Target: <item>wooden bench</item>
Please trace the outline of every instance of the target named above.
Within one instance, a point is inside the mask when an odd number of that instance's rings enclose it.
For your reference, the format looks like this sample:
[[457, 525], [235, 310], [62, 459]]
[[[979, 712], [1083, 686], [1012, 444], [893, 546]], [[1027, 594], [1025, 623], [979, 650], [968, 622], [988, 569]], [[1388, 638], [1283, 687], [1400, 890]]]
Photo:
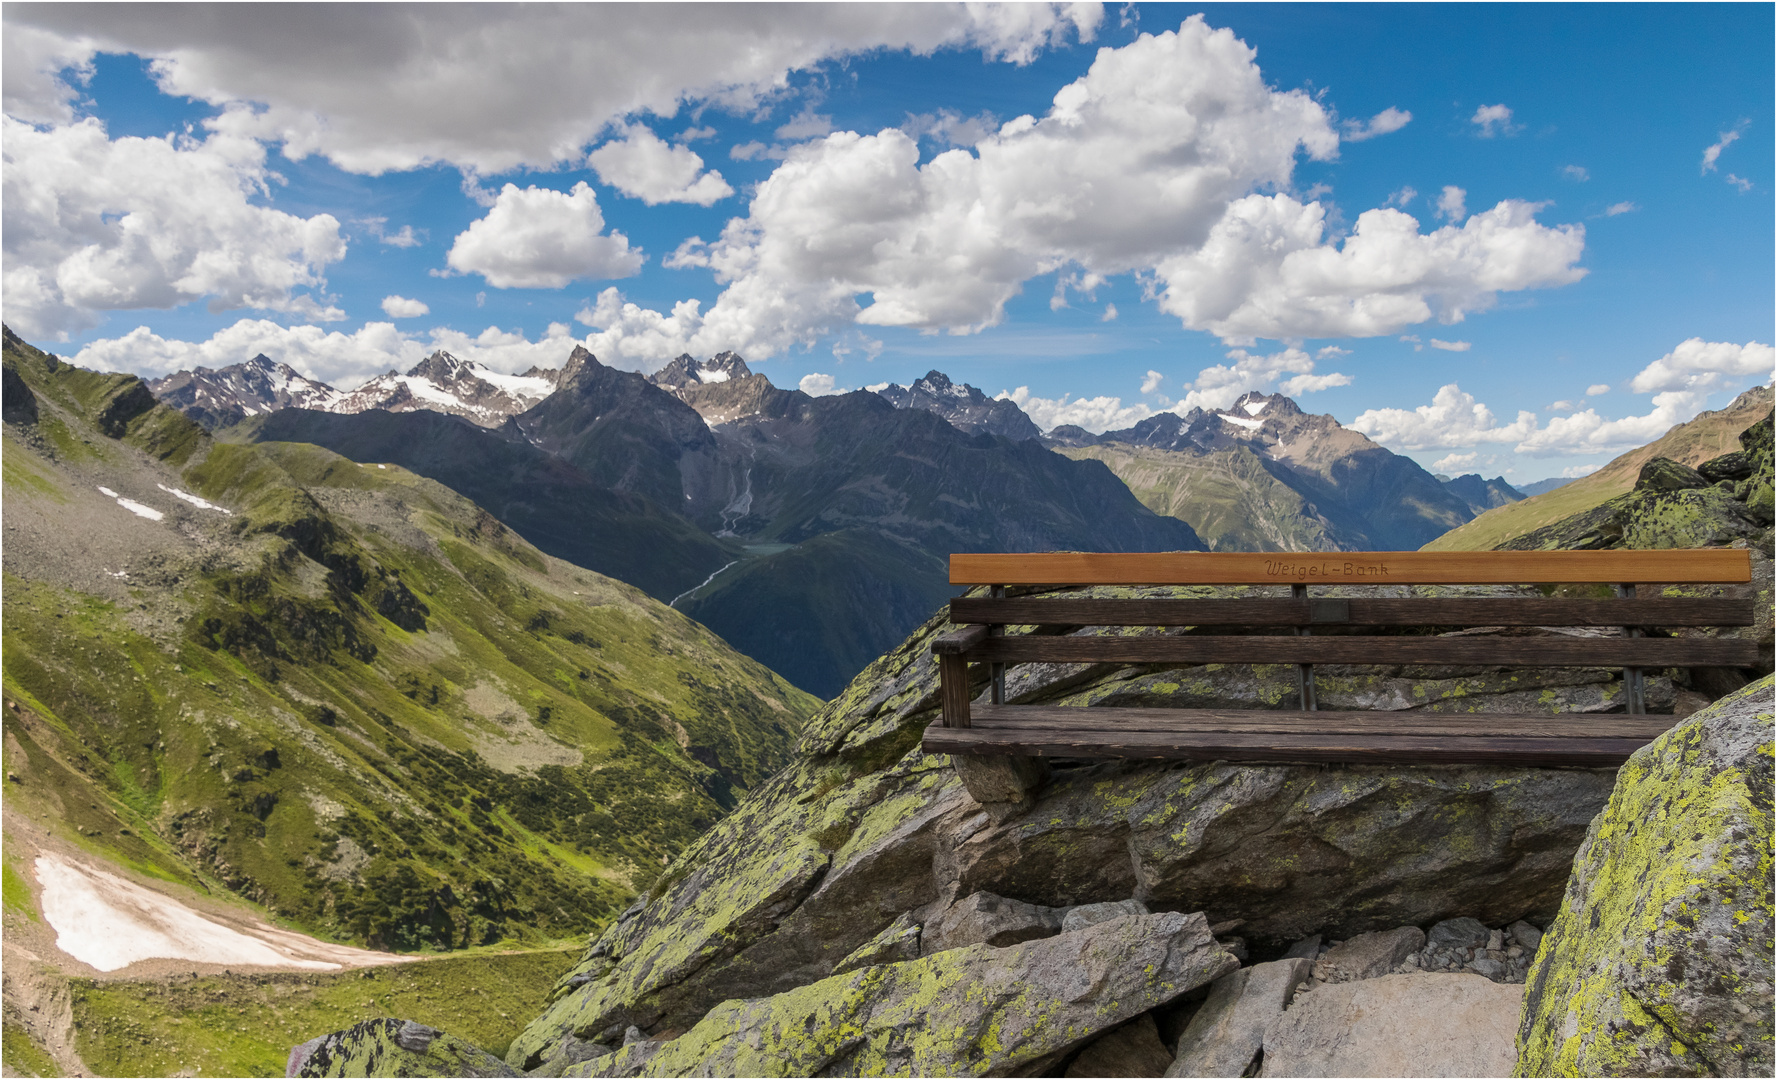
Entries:
[[[1750, 599], [1637, 597], [1636, 584], [1731, 584], [1751, 581], [1750, 552], [1741, 549], [1661, 551], [1287, 554], [1209, 553], [1103, 554], [960, 554], [951, 556], [951, 584], [989, 587], [989, 595], [957, 598], [950, 603], [950, 620], [964, 626], [933, 643], [940, 667], [942, 715], [923, 735], [924, 750], [951, 754], [1291, 762], [1386, 762], [1614, 767], [1670, 726], [1674, 718], [1646, 715], [1643, 669], [1752, 666], [1759, 662], [1758, 644], [1741, 638], [1644, 636], [1650, 628], [1749, 626], [1755, 622]], [[1314, 693], [1313, 664], [1622, 667], [1626, 712], [1546, 715], [1319, 710]], [[1298, 708], [1290, 711], [1006, 705], [1004, 667], [1018, 662], [1103, 662], [1123, 664], [1292, 664], [1297, 666]], [[1330, 597], [1310, 595], [1318, 586], [1385, 585], [1615, 585], [1615, 599]], [[1287, 585], [1290, 596], [1208, 599], [1006, 597], [1007, 586]], [[1405, 634], [1399, 628], [1614, 627], [1614, 636]], [[1191, 627], [1191, 632], [1140, 635], [1074, 634], [1083, 627]], [[988, 664], [989, 703], [971, 704], [970, 662]], [[1203, 628], [1283, 628], [1269, 633], [1205, 633]], [[1031, 633], [1007, 634], [1007, 627], [1033, 626]]]

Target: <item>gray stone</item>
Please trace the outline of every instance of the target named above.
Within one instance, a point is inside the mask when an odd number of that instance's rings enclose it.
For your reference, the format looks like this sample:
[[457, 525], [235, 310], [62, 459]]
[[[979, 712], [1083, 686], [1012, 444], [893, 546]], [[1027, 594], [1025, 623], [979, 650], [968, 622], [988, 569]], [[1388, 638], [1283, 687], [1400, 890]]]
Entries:
[[1128, 915], [1144, 915], [1149, 913], [1148, 907], [1139, 900], [1126, 900], [1076, 906], [1067, 910], [1061, 925], [1062, 932], [1069, 932]]
[[1467, 969], [1494, 981], [1503, 981], [1506, 975], [1506, 969], [1504, 963], [1489, 957], [1481, 957], [1472, 961], [1467, 965]]
[[1477, 919], [1466, 917], [1460, 917], [1437, 922], [1426, 935], [1426, 948], [1432, 950], [1476, 949], [1484, 947], [1490, 934], [1489, 928]]
[[922, 928], [910, 913], [905, 913], [877, 936], [841, 961], [833, 970], [836, 975], [879, 964], [899, 962], [917, 958], [920, 954]]
[[1773, 679], [1769, 676], [1679, 723], [1631, 757], [1619, 771], [1616, 788], [1576, 857], [1566, 895], [1531, 967], [1519, 1041], [1521, 1075], [1680, 1075], [1769, 1076], [1774, 1074], [1773, 923]]
[[388, 1076], [423, 1077], [509, 1077], [521, 1075], [499, 1059], [461, 1039], [413, 1021], [385, 1018], [361, 1022], [353, 1027], [310, 1040], [293, 1048], [288, 1060], [286, 1076], [311, 1077]]
[[727, 1001], [712, 1009], [696, 1026], [639, 1063], [625, 1059], [630, 1050], [579, 1067], [568, 1075], [617, 1076], [781, 1076], [1002, 1075], [1015, 1072], [1121, 1025], [1230, 970], [1236, 962], [1215, 946], [1202, 914], [1167, 913], [1122, 918], [1074, 932], [999, 949], [982, 944], [833, 977], [769, 998]]
[[1285, 958], [1303, 958], [1313, 961], [1319, 957], [1322, 939], [1320, 934], [1314, 934], [1299, 940], [1292, 944], [1285, 954]]
[[1262, 1046], [1265, 1033], [1282, 1016], [1300, 986], [1308, 979], [1311, 965], [1306, 958], [1294, 958], [1238, 969], [1213, 983], [1209, 997], [1190, 1021], [1179, 1041], [1176, 1057], [1164, 1074], [1169, 1077], [1243, 1076]]
[[556, 1045], [548, 1058], [524, 1075], [542, 1080], [563, 1076], [569, 1068], [581, 1063], [612, 1054], [616, 1048], [599, 1042], [582, 1040], [569, 1036]]
[[1172, 1055], [1164, 1045], [1152, 1014], [1144, 1013], [1133, 1021], [1098, 1037], [1080, 1053], [1062, 1075], [1072, 1078], [1105, 1077], [1162, 1077], [1172, 1061]]
[[1323, 986], [1304, 996], [1265, 1033], [1261, 1077], [1407, 1076], [1430, 1077], [1498, 1077], [1511, 1075], [1515, 1061], [1514, 1034], [1523, 987], [1500, 985], [1472, 975], [1408, 974]]
[[1507, 927], [1509, 935], [1517, 944], [1530, 953], [1534, 954], [1540, 945], [1543, 936], [1543, 932], [1530, 923], [1520, 920]]
[[[819, 981], [910, 911], [931, 931], [931, 915], [956, 898], [983, 891], [1057, 909], [1136, 897], [1153, 910], [1204, 910], [1213, 925], [1244, 919], [1239, 932], [1250, 941], [1291, 940], [1313, 932], [1340, 938], [1469, 914], [1497, 927], [1556, 907], [1585, 828], [1606, 800], [1614, 775], [1602, 770], [1364, 766], [1257, 766], [1118, 761], [1055, 770], [1024, 813], [997, 822], [969, 792], [949, 758], [921, 754], [919, 736], [937, 716], [938, 696], [929, 638], [951, 628], [938, 618], [871, 667], [806, 726], [796, 757], [690, 846], [636, 914], [608, 928], [554, 992], [547, 1010], [512, 1042], [509, 1064], [535, 1069], [564, 1037], [614, 1043], [631, 1023], [647, 1031], [688, 1030], [723, 1000], [768, 997]], [[1329, 668], [1321, 682], [1322, 706], [1463, 714], [1612, 708], [1618, 684], [1609, 673], [1571, 669], [1471, 669]], [[1008, 675], [1013, 700], [1041, 704], [1263, 708], [1294, 693], [1294, 669], [1232, 665], [1161, 670], [1105, 664], [1018, 664]], [[1461, 595], [1531, 596], [1535, 591], [1488, 587]], [[1390, 596], [1453, 591], [1391, 589]]]
[[1425, 944], [1426, 936], [1418, 927], [1409, 926], [1354, 936], [1330, 950], [1314, 966], [1315, 977], [1323, 982], [1341, 982], [1372, 978], [1391, 972], [1409, 955], [1417, 952]]
[[972, 798], [998, 823], [1029, 809], [1033, 801], [1031, 796], [1050, 776], [1050, 768], [1045, 758], [996, 755], [955, 755], [952, 759], [952, 766]]
[[925, 927], [920, 938], [921, 954], [926, 955], [981, 943], [1002, 947], [1053, 935], [1062, 931], [1063, 913], [1060, 909], [1030, 904], [985, 892], [978, 892], [965, 897], [942, 912]]

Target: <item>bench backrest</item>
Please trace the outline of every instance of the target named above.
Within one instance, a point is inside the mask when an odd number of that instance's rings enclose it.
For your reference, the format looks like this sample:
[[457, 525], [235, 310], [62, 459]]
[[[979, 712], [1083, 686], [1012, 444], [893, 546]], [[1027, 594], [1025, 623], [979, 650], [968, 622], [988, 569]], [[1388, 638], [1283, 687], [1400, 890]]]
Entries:
[[1636, 583], [1737, 584], [1751, 581], [1750, 552], [1744, 548], [1634, 551], [1272, 553], [1091, 553], [1077, 552], [952, 554], [950, 561], [951, 585], [1232, 585], [1631, 584]]

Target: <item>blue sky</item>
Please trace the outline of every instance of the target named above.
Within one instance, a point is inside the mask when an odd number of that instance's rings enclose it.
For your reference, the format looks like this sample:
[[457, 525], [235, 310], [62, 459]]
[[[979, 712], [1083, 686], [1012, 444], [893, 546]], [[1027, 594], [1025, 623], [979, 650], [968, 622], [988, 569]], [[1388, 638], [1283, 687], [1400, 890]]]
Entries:
[[992, 393], [1012, 392], [1039, 422], [1122, 426], [1157, 409], [1227, 405], [1244, 389], [1281, 390], [1431, 467], [1528, 480], [1586, 470], [1771, 376], [1773, 326], [1773, 8], [1767, 5], [1310, 5], [919, 7], [218, 8], [206, 13], [6, 5], [5, 318], [26, 337], [89, 365], [151, 374], [267, 354], [343, 386], [442, 348], [507, 371], [560, 364], [576, 341], [614, 365], [649, 371], [679, 352], [739, 351], [777, 384], [821, 391], [912, 380], [934, 367]]

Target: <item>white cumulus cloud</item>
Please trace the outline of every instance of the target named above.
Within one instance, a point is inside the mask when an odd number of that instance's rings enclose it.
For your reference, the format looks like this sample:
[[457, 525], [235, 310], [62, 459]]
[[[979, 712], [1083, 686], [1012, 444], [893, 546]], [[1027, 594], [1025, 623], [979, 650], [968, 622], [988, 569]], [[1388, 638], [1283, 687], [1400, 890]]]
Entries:
[[1412, 120], [1412, 113], [1390, 106], [1367, 121], [1361, 120], [1347, 120], [1342, 125], [1342, 132], [1344, 140], [1353, 142], [1362, 141], [1399, 130]]
[[1704, 391], [1723, 388], [1732, 380], [1755, 375], [1769, 379], [1777, 362], [1777, 352], [1772, 345], [1752, 341], [1742, 345], [1728, 342], [1707, 342], [1699, 338], [1691, 338], [1681, 343], [1670, 352], [1648, 365], [1631, 380], [1630, 389], [1636, 393], [1679, 390]]
[[1454, 352], [1466, 352], [1472, 348], [1472, 343], [1467, 341], [1445, 341], [1435, 338], [1430, 338], [1426, 343], [1435, 349]]
[[1102, 396], [1074, 399], [1070, 393], [1054, 399], [1038, 397], [1031, 394], [1028, 387], [1021, 386], [1011, 391], [1001, 391], [995, 398], [999, 400], [1009, 400], [1018, 405], [1044, 431], [1063, 425], [1076, 425], [1094, 433], [1126, 428], [1154, 414], [1153, 410], [1142, 404], [1124, 406], [1119, 396]]
[[733, 194], [733, 189], [717, 171], [703, 171], [704, 160], [688, 147], [670, 145], [645, 126], [633, 125], [624, 130], [622, 138], [607, 142], [588, 156], [588, 163], [605, 183], [650, 205], [679, 202], [708, 206]]
[[1315, 360], [1301, 349], [1293, 346], [1269, 355], [1253, 354], [1244, 349], [1233, 349], [1226, 355], [1233, 363], [1216, 365], [1201, 370], [1193, 382], [1186, 384], [1188, 392], [1177, 408], [1182, 412], [1191, 408], [1228, 409], [1244, 393], [1250, 390], [1270, 391], [1274, 387], [1281, 389], [1286, 395], [1297, 396], [1351, 383], [1351, 378], [1341, 373], [1314, 374]]
[[1437, 204], [1437, 215], [1442, 219], [1459, 224], [1466, 215], [1466, 191], [1458, 186], [1448, 185], [1443, 188]]
[[1590, 179], [1589, 172], [1585, 167], [1577, 165], [1566, 165], [1560, 171], [1565, 178], [1578, 182], [1585, 182]]
[[1150, 369], [1146, 373], [1140, 388], [1142, 394], [1151, 394], [1157, 391], [1164, 385], [1165, 377], [1161, 372]]
[[1100, 4], [945, 4], [799, 5], [781, 8], [746, 5], [439, 5], [416, 12], [398, 5], [81, 6], [5, 7], [5, 111], [24, 120], [66, 122], [77, 90], [62, 73], [72, 66], [76, 83], [97, 51], [140, 54], [165, 93], [225, 107], [218, 129], [277, 142], [292, 160], [318, 153], [347, 171], [372, 174], [442, 162], [484, 175], [573, 161], [608, 125], [645, 112], [670, 119], [688, 102], [752, 111], [783, 90], [789, 73], [829, 59], [889, 48], [925, 55], [944, 48], [978, 49], [989, 59], [1028, 64], [1042, 50], [1070, 38], [1090, 41], [1104, 16]]
[[1589, 385], [1586, 391], [1587, 397], [1602, 395], [1608, 393], [1611, 389], [1609, 384], [1600, 383]]
[[1705, 173], [1716, 171], [1721, 154], [1733, 143], [1739, 139], [1746, 124], [1744, 121], [1731, 130], [1720, 132], [1718, 141], [1704, 150], [1700, 172]]
[[1448, 474], [1457, 473], [1474, 465], [1480, 456], [1477, 452], [1461, 453], [1452, 453], [1441, 458], [1433, 463], [1432, 467], [1434, 471]]
[[640, 251], [631, 250], [623, 233], [604, 233], [604, 220], [593, 191], [583, 180], [568, 193], [532, 186], [522, 189], [507, 183], [486, 215], [457, 236], [446, 260], [456, 272], [479, 274], [496, 288], [560, 288], [579, 278], [622, 278], [638, 272], [645, 258]]
[[370, 322], [351, 334], [310, 325], [283, 326], [268, 320], [242, 319], [200, 342], [164, 338], [144, 326], [119, 337], [93, 341], [72, 358], [76, 365], [102, 371], [127, 371], [151, 377], [198, 366], [217, 368], [245, 361], [260, 353], [288, 364], [307, 376], [347, 390], [388, 369], [407, 370], [438, 348], [504, 373], [519, 373], [533, 366], [560, 368], [578, 341], [566, 323], [552, 323], [542, 337], [532, 341], [522, 333], [490, 326], [476, 335], [437, 327], [423, 334], [403, 333], [392, 322]]
[[810, 373], [799, 380], [798, 389], [812, 397], [829, 396], [847, 392], [843, 388], [837, 387], [834, 375], [822, 373]]
[[382, 300], [381, 307], [390, 318], [409, 318], [427, 315], [430, 311], [429, 306], [420, 300], [408, 298], [397, 295], [389, 295]]
[[327, 213], [305, 218], [251, 203], [250, 198], [267, 194], [274, 175], [266, 168], [264, 148], [252, 140], [215, 135], [201, 141], [183, 137], [110, 139], [97, 119], [41, 130], [7, 117], [0, 121], [4, 218], [4, 301], [6, 321], [25, 336], [59, 338], [97, 323], [100, 312], [133, 308], [169, 308], [204, 298], [216, 310], [250, 307], [325, 320], [344, 318], [342, 312], [302, 289], [324, 289], [323, 270], [346, 254], [339, 221]]
[[1480, 106], [1471, 118], [1471, 122], [1479, 129], [1477, 133], [1481, 138], [1491, 138], [1501, 134], [1508, 135], [1516, 133], [1520, 128], [1512, 124], [1512, 109], [1502, 104]]
[[1408, 410], [1392, 408], [1366, 410], [1347, 426], [1389, 447], [1410, 450], [1464, 447], [1484, 443], [1519, 442], [1536, 430], [1535, 414], [1522, 410], [1512, 424], [1500, 425], [1489, 408], [1453, 383], [1440, 387], [1431, 404]]

